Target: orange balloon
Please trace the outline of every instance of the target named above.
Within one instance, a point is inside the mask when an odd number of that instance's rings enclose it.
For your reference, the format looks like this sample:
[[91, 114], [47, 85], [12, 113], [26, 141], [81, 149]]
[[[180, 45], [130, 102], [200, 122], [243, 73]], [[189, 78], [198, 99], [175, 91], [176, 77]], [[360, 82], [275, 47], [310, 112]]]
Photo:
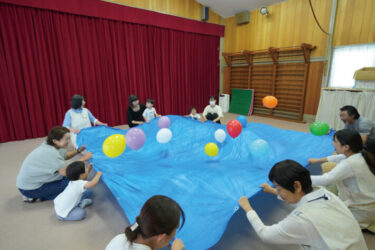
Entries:
[[275, 108], [277, 106], [278, 102], [277, 98], [276, 98], [273, 96], [267, 96], [262, 99], [262, 101], [264, 106], [271, 109]]

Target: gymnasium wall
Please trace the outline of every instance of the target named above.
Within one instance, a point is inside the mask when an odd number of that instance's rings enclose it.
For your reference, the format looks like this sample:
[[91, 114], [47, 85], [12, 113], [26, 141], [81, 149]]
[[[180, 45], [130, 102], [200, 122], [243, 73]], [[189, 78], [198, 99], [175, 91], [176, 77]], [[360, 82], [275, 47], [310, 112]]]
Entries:
[[[149, 10], [155, 11], [178, 16], [191, 19], [197, 20], [201, 21], [201, 9], [202, 5], [194, 0], [105, 0], [105, 1], [124, 5]], [[218, 15], [210, 9], [209, 16], [209, 20], [206, 22], [217, 24], [222, 24], [223, 20], [221, 16]]]
[[339, 46], [355, 44], [375, 43], [375, 17], [374, 13], [375, 9], [375, 0], [339, 0], [338, 3], [337, 13], [333, 41], [333, 46]]
[[[234, 16], [226, 19], [225, 20], [224, 52], [238, 52], [242, 50], [257, 50], [266, 49], [270, 47], [290, 47], [304, 43], [308, 43], [318, 47], [311, 53], [312, 61], [309, 76], [304, 113], [314, 115], [316, 114], [319, 102], [322, 79], [325, 73], [327, 40], [328, 36], [321, 31], [315, 21], [307, 0], [289, 0], [268, 7], [270, 14], [269, 16], [262, 16], [259, 12], [259, 10], [255, 10], [250, 13], [250, 23], [243, 25], [236, 25]], [[371, 43], [375, 42], [375, 18], [372, 13], [375, 8], [375, 0], [338, 0], [337, 12], [333, 40], [333, 46], [338, 46], [354, 44]], [[330, 20], [332, 0], [311, 0], [316, 15], [321, 25], [325, 31], [328, 31]], [[227, 85], [226, 81], [228, 70], [223, 70], [223, 86]]]

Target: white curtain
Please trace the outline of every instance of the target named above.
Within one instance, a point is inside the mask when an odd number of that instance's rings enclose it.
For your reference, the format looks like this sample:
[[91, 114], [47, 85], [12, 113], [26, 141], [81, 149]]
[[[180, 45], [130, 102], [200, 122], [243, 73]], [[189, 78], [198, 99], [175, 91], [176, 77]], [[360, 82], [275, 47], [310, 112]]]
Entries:
[[356, 107], [361, 116], [369, 119], [375, 121], [375, 91], [360, 91], [340, 90], [336, 90], [322, 89], [320, 101], [318, 111], [316, 117], [316, 121], [322, 121], [328, 123], [330, 127], [336, 130], [342, 129], [344, 126], [343, 122], [339, 119], [339, 110], [342, 106], [349, 105]]
[[356, 45], [337, 47], [333, 47], [333, 54], [330, 75], [329, 86], [333, 87], [352, 88], [354, 85], [354, 81], [353, 77], [355, 72], [361, 68], [366, 67], [375, 67], [375, 44], [363, 44], [361, 45]]

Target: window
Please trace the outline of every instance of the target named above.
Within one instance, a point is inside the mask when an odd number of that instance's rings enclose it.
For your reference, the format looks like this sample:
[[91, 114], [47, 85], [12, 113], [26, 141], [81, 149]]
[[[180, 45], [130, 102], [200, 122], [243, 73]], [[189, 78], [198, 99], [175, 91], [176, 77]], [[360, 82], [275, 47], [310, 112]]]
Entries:
[[365, 67], [375, 67], [375, 44], [360, 44], [362, 45], [357, 45], [334, 47], [333, 50], [332, 64], [331, 66], [329, 86], [331, 87], [335, 87], [350, 88], [354, 87], [355, 82], [353, 77], [355, 72], [359, 69]]

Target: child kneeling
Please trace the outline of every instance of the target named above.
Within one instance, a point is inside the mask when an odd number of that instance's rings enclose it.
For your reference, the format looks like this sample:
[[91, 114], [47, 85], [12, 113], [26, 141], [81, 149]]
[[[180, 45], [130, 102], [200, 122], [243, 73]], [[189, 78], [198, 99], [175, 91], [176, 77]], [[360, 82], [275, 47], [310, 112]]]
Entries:
[[58, 219], [66, 221], [75, 221], [84, 219], [86, 216], [86, 212], [85, 207], [86, 207], [92, 204], [92, 200], [88, 198], [92, 192], [90, 189], [96, 186], [100, 179], [102, 172], [97, 172], [94, 178], [90, 181], [86, 180], [90, 171], [92, 168], [92, 164], [90, 164], [85, 168], [85, 163], [81, 161], [77, 161], [72, 163], [67, 167], [66, 172], [66, 178], [70, 181], [68, 185], [62, 193], [57, 196], [54, 200], [55, 210]]

